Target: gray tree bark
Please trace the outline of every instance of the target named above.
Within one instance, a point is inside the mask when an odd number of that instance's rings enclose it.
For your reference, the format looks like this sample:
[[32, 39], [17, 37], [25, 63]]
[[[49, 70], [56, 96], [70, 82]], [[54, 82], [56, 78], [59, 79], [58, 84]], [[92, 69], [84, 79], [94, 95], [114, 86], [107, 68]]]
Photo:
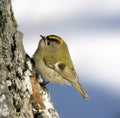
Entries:
[[42, 82], [41, 78], [36, 77], [34, 73], [34, 68], [31, 62], [29, 57], [27, 56], [26, 55], [22, 42], [23, 34], [17, 30], [17, 23], [14, 17], [10, 0], [0, 0], [0, 118], [58, 118], [59, 116], [53, 105], [48, 92], [46, 86], [41, 86], [38, 82], [38, 78], [40, 82], [41, 80]]

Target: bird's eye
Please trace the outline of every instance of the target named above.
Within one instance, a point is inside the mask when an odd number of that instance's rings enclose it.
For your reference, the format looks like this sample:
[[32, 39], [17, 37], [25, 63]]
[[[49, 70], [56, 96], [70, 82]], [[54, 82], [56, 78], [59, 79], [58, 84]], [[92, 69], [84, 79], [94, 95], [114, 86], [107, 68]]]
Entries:
[[47, 45], [50, 46], [52, 44], [49, 42], [47, 42]]

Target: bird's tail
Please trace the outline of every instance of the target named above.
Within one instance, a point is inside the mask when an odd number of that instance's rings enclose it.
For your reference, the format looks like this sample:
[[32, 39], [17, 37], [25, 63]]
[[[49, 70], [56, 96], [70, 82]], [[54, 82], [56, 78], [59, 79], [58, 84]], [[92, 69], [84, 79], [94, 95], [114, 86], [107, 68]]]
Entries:
[[89, 97], [85, 91], [83, 90], [82, 86], [78, 83], [72, 83], [72, 84], [80, 93], [84, 99], [88, 99]]

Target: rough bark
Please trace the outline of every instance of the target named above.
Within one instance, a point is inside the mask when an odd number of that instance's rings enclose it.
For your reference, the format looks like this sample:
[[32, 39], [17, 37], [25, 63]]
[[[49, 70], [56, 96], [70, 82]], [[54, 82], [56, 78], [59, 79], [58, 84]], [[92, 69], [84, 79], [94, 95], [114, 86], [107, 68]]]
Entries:
[[23, 35], [21, 32], [17, 31], [17, 23], [14, 17], [10, 0], [0, 0], [0, 118], [57, 118], [59, 117], [57, 112], [54, 107], [51, 101], [50, 96], [47, 90], [46, 86], [41, 86], [38, 82], [38, 78], [40, 82], [41, 80], [42, 82], [41, 78], [36, 77], [34, 73], [34, 68], [31, 62], [29, 57], [27, 56], [26, 55], [23, 45], [22, 41]]

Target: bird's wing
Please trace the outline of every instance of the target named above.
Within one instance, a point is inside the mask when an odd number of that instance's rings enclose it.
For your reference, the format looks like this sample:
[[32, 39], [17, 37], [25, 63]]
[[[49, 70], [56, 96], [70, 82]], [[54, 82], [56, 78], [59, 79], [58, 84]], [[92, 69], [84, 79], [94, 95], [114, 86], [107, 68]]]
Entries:
[[78, 79], [77, 77], [78, 77], [74, 69], [75, 68], [71, 68], [65, 64], [61, 61], [55, 63], [55, 64], [50, 61], [50, 60], [46, 58], [44, 59], [43, 59], [46, 66], [54, 70], [60, 74], [61, 76], [69, 81], [70, 81], [74, 83], [75, 82], [76, 83]]

